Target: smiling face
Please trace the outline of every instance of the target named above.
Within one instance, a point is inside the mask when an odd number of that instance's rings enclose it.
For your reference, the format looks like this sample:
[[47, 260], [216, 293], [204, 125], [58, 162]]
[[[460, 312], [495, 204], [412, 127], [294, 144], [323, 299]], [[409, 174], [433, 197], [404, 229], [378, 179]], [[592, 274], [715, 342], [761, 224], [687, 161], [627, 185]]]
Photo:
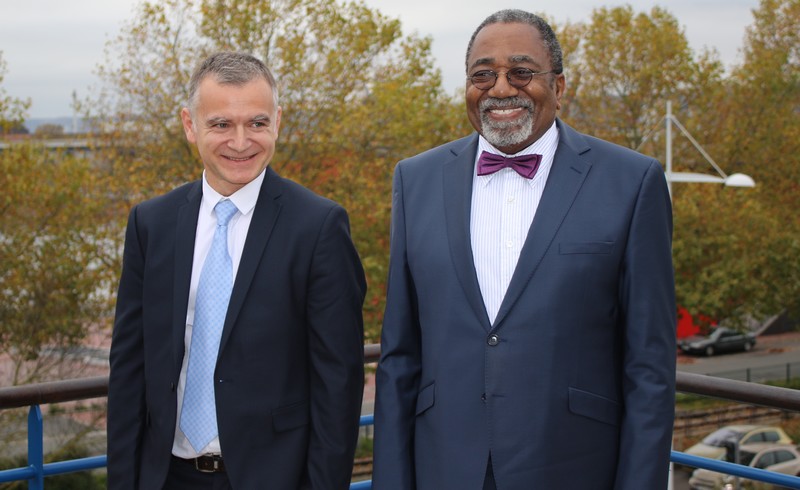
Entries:
[[242, 85], [218, 83], [212, 74], [201, 81], [198, 89], [196, 106], [193, 114], [185, 107], [181, 113], [184, 130], [188, 141], [196, 145], [205, 169], [209, 185], [222, 195], [229, 196], [256, 178], [266, 167], [274, 154], [280, 124], [281, 108], [275, 106], [271, 87], [265, 79], [258, 77]]
[[466, 104], [468, 117], [474, 128], [494, 146], [506, 154], [514, 154], [535, 142], [550, 128], [560, 107], [560, 99], [565, 89], [565, 78], [563, 74], [536, 75], [525, 87], [516, 88], [508, 83], [506, 72], [514, 68], [527, 68], [536, 72], [547, 72], [552, 70], [548, 52], [537, 29], [533, 26], [521, 23], [497, 23], [487, 25], [477, 34], [467, 61], [468, 76], [485, 69], [499, 74], [495, 85], [487, 90], [477, 89], [468, 78], [466, 85]]

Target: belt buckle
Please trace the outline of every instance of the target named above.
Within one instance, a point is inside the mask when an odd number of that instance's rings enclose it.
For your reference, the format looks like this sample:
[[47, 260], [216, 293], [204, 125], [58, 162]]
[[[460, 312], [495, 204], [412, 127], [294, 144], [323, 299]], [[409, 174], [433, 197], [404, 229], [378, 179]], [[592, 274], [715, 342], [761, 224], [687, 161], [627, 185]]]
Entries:
[[[220, 459], [212, 454], [207, 456], [195, 458], [195, 468], [199, 471], [205, 473], [217, 473], [220, 469]], [[210, 459], [211, 466], [209, 468], [208, 463]], [[203, 461], [201, 464], [201, 460]]]

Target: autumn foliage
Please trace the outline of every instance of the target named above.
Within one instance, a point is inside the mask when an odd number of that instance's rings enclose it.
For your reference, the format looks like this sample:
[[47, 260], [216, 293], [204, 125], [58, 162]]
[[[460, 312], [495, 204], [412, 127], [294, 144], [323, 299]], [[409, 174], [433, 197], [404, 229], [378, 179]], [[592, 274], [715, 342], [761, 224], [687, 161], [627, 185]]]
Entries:
[[[401, 23], [357, 2], [345, 3], [333, 0], [166, 0], [141, 3], [133, 17], [107, 46], [105, 59], [98, 65], [99, 84], [80, 107], [94, 122], [95, 164], [90, 168], [68, 159], [36, 187], [24, 188], [30, 177], [16, 163], [21, 157], [31, 169], [42, 173], [42, 155], [3, 153], [3, 244], [16, 240], [0, 259], [0, 289], [30, 281], [30, 287], [53, 293], [29, 304], [31, 309], [64, 308], [67, 301], [95, 308], [92, 280], [107, 290], [108, 278], [119, 271], [118, 253], [93, 258], [92, 245], [118, 251], [127, 210], [135, 203], [200, 176], [202, 167], [193, 148], [185, 140], [178, 115], [186, 100], [186, 83], [197, 61], [220, 49], [247, 50], [268, 62], [278, 78], [283, 118], [277, 152], [271, 164], [277, 171], [344, 205], [350, 213], [352, 232], [368, 276], [369, 291], [365, 309], [368, 343], [379, 339], [388, 258], [392, 171], [396, 161], [473, 131], [465, 117], [462, 96], [446, 94], [431, 54], [431, 39], [403, 33]], [[800, 188], [800, 0], [762, 0], [747, 31], [740, 64], [725, 68], [714, 51], [693, 52], [678, 21], [663, 7], [640, 13], [629, 6], [597, 8], [587, 23], [553, 23], [564, 49], [567, 90], [560, 116], [573, 127], [666, 160], [663, 116], [669, 100], [674, 114], [727, 173], [746, 172], [758, 182], [754, 189], [736, 189], [710, 184], [673, 184], [675, 225], [674, 252], [678, 301], [692, 315], [742, 322], [785, 311], [796, 312], [800, 301]], [[673, 144], [675, 171], [714, 172], [689, 142], [677, 135]], [[32, 314], [1, 311], [3, 342], [17, 342]], [[58, 258], [63, 267], [50, 283], [34, 274], [43, 258]], [[49, 244], [50, 248], [16, 258], [21, 243]], [[67, 336], [89, 316], [71, 318], [75, 325], [47, 324], [47, 333], [64, 327]], [[9, 207], [7, 196], [21, 196], [24, 212]], [[0, 99], [0, 109], [14, 107], [16, 118], [22, 106]], [[78, 218], [75, 231], [63, 221], [73, 214]], [[102, 227], [91, 220], [101, 216]]]

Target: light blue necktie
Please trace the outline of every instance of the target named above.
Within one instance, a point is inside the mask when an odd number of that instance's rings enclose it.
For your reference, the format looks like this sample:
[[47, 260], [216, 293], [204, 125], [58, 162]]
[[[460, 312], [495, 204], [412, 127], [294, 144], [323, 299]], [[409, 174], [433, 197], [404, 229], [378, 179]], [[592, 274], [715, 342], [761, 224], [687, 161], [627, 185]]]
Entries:
[[215, 207], [217, 222], [212, 244], [202, 270], [197, 288], [192, 336], [180, 424], [181, 429], [193, 447], [198, 453], [218, 435], [214, 388], [214, 373], [223, 327], [232, 290], [232, 264], [227, 245], [228, 236], [227, 229], [228, 222], [238, 210], [231, 200], [222, 200]]

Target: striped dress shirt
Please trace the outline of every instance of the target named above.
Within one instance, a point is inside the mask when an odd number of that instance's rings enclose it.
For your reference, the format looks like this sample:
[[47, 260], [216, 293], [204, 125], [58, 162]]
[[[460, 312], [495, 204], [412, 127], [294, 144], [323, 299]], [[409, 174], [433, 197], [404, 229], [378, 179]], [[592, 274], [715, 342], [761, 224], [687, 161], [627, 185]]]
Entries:
[[[480, 136], [475, 162], [470, 219], [470, 232], [474, 263], [480, 288], [489, 320], [493, 324], [508, 287], [540, 201], [552, 164], [558, 142], [558, 131], [555, 122], [539, 140], [515, 155], [507, 155], [496, 149]], [[513, 169], [505, 168], [493, 174], [482, 176], [477, 176], [477, 160], [482, 151], [510, 157], [534, 153], [542, 154], [541, 162], [534, 179], [527, 179], [517, 174]]]

